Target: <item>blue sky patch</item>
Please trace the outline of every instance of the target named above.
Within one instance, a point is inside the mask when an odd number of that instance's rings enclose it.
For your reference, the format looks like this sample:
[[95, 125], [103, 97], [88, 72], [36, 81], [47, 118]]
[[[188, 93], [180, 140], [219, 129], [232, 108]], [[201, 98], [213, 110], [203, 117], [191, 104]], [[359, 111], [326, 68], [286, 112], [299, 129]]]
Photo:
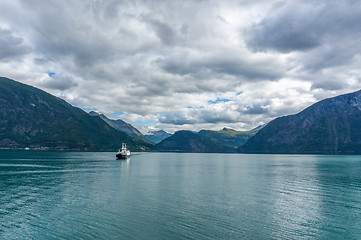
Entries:
[[154, 125], [155, 121], [136, 121], [132, 122], [132, 124], [137, 125], [145, 125], [150, 126]]
[[114, 119], [118, 119], [119, 115], [123, 115], [125, 113], [120, 111], [119, 112], [115, 112], [111, 113], [111, 118]]
[[202, 109], [205, 107], [203, 106], [197, 107], [187, 106], [185, 107], [188, 109]]
[[[97, 111], [97, 109], [95, 108], [81, 108], [82, 110], [88, 112], [93, 111]], [[73, 104], [72, 103], [72, 105], [73, 105]]]
[[230, 102], [231, 100], [232, 99], [222, 98], [218, 98], [215, 100], [209, 100], [208, 103], [213, 104], [217, 104], [223, 102]]
[[49, 77], [52, 77], [57, 73], [53, 72], [47, 71], [49, 72], [47, 73]]

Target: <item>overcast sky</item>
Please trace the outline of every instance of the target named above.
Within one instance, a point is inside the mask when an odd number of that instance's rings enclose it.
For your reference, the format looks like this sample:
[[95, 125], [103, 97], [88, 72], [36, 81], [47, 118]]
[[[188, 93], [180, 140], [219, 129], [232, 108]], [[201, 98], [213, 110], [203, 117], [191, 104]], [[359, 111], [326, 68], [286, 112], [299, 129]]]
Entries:
[[268, 122], [276, 117], [296, 113], [318, 100], [361, 89], [361, 2], [356, 0], [305, 0], [281, 1], [259, 0], [218, 1], [198, 0], [167, 1], [147, 0], [142, 1], [70, 0], [0, 0], [0, 75], [35, 86], [62, 98], [74, 105], [87, 110], [94, 109], [112, 118], [120, 118], [135, 125], [145, 133], [149, 130], [163, 129], [170, 132], [182, 129], [190, 130], [232, 128], [239, 130], [247, 130]]

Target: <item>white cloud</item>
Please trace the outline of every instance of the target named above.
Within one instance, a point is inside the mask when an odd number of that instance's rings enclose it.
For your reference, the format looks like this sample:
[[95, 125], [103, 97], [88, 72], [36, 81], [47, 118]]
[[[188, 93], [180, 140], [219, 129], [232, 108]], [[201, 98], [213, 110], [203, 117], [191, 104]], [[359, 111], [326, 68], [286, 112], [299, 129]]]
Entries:
[[[321, 99], [361, 88], [359, 67], [361, 63], [359, 42], [361, 31], [358, 27], [361, 21], [361, 3], [349, 0], [321, 2], [311, 0], [305, 1], [209, 1], [115, 1], [42, 1], [34, 0], [0, 1], [1, 14], [0, 19], [0, 71], [2, 75], [39, 87], [80, 107], [94, 108], [109, 115], [115, 112], [125, 112], [120, 117], [126, 121], [135, 123], [144, 130], [164, 129], [171, 132], [180, 129], [199, 130], [203, 128], [214, 129], [229, 127], [246, 130], [267, 122], [278, 116], [295, 113]], [[214, 102], [218, 99], [228, 99], [224, 101]]]

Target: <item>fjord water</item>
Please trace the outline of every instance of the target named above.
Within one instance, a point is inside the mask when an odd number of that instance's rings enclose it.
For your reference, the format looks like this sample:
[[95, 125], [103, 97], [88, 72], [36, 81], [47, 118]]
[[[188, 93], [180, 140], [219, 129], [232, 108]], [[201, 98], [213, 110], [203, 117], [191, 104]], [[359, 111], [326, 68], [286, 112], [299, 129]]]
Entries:
[[361, 156], [259, 155], [223, 154], [137, 153], [128, 160], [115, 160], [115, 153], [34, 152], [30, 151], [17, 152], [4, 151], [0, 153], [0, 239], [310, 239], [357, 239], [361, 237]]

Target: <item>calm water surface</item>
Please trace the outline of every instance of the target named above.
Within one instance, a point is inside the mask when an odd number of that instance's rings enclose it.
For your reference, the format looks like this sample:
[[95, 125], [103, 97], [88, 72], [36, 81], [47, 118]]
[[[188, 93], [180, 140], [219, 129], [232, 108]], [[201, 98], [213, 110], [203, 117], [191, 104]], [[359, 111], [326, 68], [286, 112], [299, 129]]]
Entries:
[[0, 239], [361, 239], [361, 156], [320, 156], [209, 154], [145, 153], [134, 154], [130, 160], [116, 160], [113, 153], [15, 152], [1, 151], [0, 156]]

